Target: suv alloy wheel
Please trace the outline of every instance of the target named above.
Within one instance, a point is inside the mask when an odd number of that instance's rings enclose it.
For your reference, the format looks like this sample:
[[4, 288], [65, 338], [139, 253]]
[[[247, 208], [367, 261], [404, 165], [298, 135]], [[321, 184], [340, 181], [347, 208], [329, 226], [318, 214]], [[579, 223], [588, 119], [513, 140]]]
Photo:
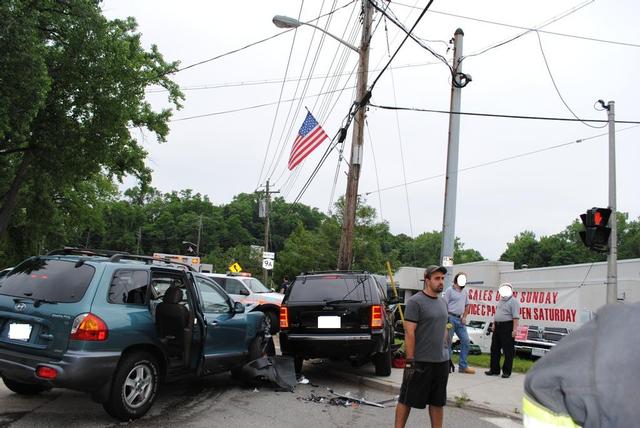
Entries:
[[121, 362], [115, 375], [108, 401], [102, 406], [113, 417], [123, 421], [127, 421], [138, 418], [145, 414], [154, 402], [159, 382], [159, 375], [158, 364], [155, 357], [145, 352], [135, 352], [125, 357]]

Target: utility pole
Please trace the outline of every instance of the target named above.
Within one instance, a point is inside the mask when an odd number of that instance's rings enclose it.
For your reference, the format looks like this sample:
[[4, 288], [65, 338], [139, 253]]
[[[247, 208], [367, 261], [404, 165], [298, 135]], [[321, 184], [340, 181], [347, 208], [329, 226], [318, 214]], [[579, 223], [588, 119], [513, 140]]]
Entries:
[[[265, 197], [265, 210], [264, 214], [265, 218], [264, 228], [265, 226], [264, 237], [264, 251], [269, 251], [269, 244], [270, 210], [270, 195], [273, 193], [279, 193], [279, 191], [270, 191], [270, 184], [268, 178], [266, 182]], [[263, 282], [265, 286], [269, 287], [268, 282], [268, 269], [263, 269]]]
[[358, 187], [363, 155], [363, 143], [366, 107], [366, 103], [369, 57], [369, 51], [371, 35], [371, 27], [373, 10], [369, 0], [362, 0], [363, 14], [363, 25], [359, 55], [356, 102], [364, 104], [359, 106], [354, 118], [354, 124], [352, 139], [350, 163], [344, 204], [342, 231], [337, 266], [338, 270], [349, 270], [353, 255], [353, 249], [354, 233], [358, 195]]
[[617, 303], [618, 292], [617, 281], [617, 226], [616, 203], [616, 170], [615, 147], [615, 101], [609, 101], [606, 107], [608, 114], [609, 157], [609, 207], [611, 214], [609, 222], [609, 226], [611, 230], [609, 240], [609, 251], [607, 259], [607, 304]]
[[[461, 81], [460, 77], [468, 81], [467, 75], [462, 74], [461, 63], [464, 33], [459, 27], [454, 33], [454, 46], [453, 73], [451, 87], [451, 94], [449, 127], [445, 192], [441, 253], [441, 265], [451, 267], [454, 263], [455, 225], [458, 169], [459, 135], [461, 99], [461, 90], [466, 84]], [[445, 276], [445, 289], [452, 286], [452, 273], [450, 268]]]
[[204, 215], [200, 214], [199, 221], [198, 234], [197, 238], [196, 251], [196, 256], [200, 257], [200, 251], [201, 235], [203, 223], [203, 216]]

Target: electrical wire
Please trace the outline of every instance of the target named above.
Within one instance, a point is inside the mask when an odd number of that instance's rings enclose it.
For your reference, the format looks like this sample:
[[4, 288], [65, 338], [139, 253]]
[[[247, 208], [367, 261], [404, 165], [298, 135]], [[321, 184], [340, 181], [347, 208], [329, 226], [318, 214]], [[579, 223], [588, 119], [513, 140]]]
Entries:
[[[486, 19], [478, 18], [447, 12], [432, 9], [430, 12], [434, 14], [438, 14], [472, 21], [495, 25], [510, 28], [523, 30], [534, 31], [538, 30], [542, 33], [551, 35], [577, 39], [608, 44], [630, 47], [640, 48], [640, 44], [631, 43], [597, 38], [544, 30], [537, 28], [521, 26], [494, 21]], [[409, 8], [418, 9], [417, 7], [393, 1], [395, 5], [401, 6]]]
[[[521, 115], [493, 114], [489, 113], [467, 112], [454, 112], [447, 110], [417, 108], [381, 105], [369, 103], [370, 108], [371, 107], [390, 110], [395, 110], [410, 111], [462, 115], [484, 117], [503, 118], [512, 119], [535, 120], [557, 121], [576, 122], [594, 122], [599, 123], [608, 122], [607, 120], [589, 119], [581, 119], [557, 117], [531, 116]], [[615, 123], [626, 124], [640, 124], [640, 121], [622, 121], [616, 120]]]
[[[404, 38], [389, 60], [374, 80], [368, 91], [366, 98], [370, 97], [372, 91], [380, 78], [384, 73], [398, 53], [406, 41], [410, 37], [420, 45], [445, 64], [450, 70], [453, 73], [452, 67], [442, 55], [438, 54], [425, 44], [413, 35], [413, 32], [426, 13], [434, 0], [430, 0], [413, 25], [407, 32], [406, 28], [389, 14], [381, 9], [376, 3], [372, 1], [372, 5], [406, 33]], [[360, 104], [365, 100], [359, 100]]]
[[[274, 102], [264, 103], [245, 107], [227, 110], [209, 113], [178, 118], [169, 120], [169, 122], [176, 122], [189, 120], [220, 115], [238, 112], [254, 109], [270, 106], [278, 104], [278, 100]], [[292, 98], [294, 99], [281, 100], [282, 103], [297, 101], [302, 98]], [[317, 97], [328, 93], [331, 91], [326, 91], [328, 92], [316, 94], [307, 97], [310, 98]], [[333, 92], [339, 92], [338, 90]]]
[[[165, 74], [172, 74], [196, 67], [230, 55], [244, 50], [265, 42], [277, 37], [288, 32], [293, 29], [288, 29], [281, 32], [260, 40], [251, 43], [240, 48], [235, 49], [195, 63], [186, 66]], [[340, 7], [327, 13], [328, 14], [321, 15], [311, 20], [304, 22], [307, 23], [311, 23], [316, 21], [322, 18], [332, 14], [350, 5], [357, 0], [351, 0], [351, 1]]]
[[[289, 55], [287, 61], [283, 80], [280, 91], [277, 105], [273, 119], [270, 133], [267, 146], [266, 147], [261, 168], [259, 174], [258, 183], [257, 181], [256, 188], [260, 184], [264, 170], [273, 136], [284, 90], [285, 86], [285, 82], [287, 78], [297, 35], [297, 27], [295, 32], [294, 30], [294, 36], [291, 45]], [[304, 0], [303, 0], [300, 7], [298, 16], [298, 20], [300, 19], [304, 5]]]
[[[291, 115], [293, 104], [290, 107], [288, 116], [283, 126], [279, 142], [269, 167], [269, 175], [271, 179], [276, 172], [279, 164], [284, 154], [287, 144], [287, 137], [293, 133], [295, 125], [303, 104], [302, 98], [298, 103], [294, 114]], [[331, 22], [331, 17], [329, 17], [324, 27], [325, 32], [322, 32], [321, 37], [305, 81], [302, 94], [306, 94], [311, 81], [308, 77], [312, 76], [319, 59], [322, 48], [326, 39], [326, 33]], [[316, 33], [315, 31], [310, 44], [300, 76], [302, 79], [308, 56], [312, 49], [311, 48]], [[324, 81], [320, 91], [324, 90]], [[334, 1], [332, 7], [335, 7], [336, 1]], [[324, 0], [320, 9], [324, 6]], [[287, 123], [289, 124], [287, 131]], [[318, 99], [317, 97], [316, 104]]]
[[[180, 87], [180, 91], [187, 91], [206, 90], [226, 88], [263, 85], [272, 84], [278, 84], [282, 83], [284, 79], [265, 79], [265, 80], [231, 82], [206, 84]], [[397, 70], [407, 68], [420, 67], [440, 64], [440, 62], [429, 62], [425, 63], [419, 63], [405, 64], [392, 67]], [[308, 78], [310, 79], [322, 79], [347, 76], [351, 77], [354, 72], [329, 75], [315, 75]], [[167, 89], [159, 87], [160, 88], [152, 88], [145, 91], [147, 93], [161, 93], [168, 92]], [[284, 80], [287, 83], [297, 82], [298, 78], [293, 78]], [[370, 74], [381, 70], [381, 68], [369, 69]]]
[[505, 45], [533, 31], [537, 31], [570, 15], [580, 10], [590, 4], [596, 0], [588, 0], [584, 2], [577, 5], [572, 8], [567, 10], [559, 15], [553, 17], [536, 26], [506, 40], [493, 45], [483, 49], [477, 52], [467, 55], [461, 58], [461, 62], [467, 58], [478, 56], [483, 54], [489, 51]]
[[[471, 170], [508, 161], [511, 160], [528, 156], [575, 144], [579, 144], [591, 140], [608, 135], [608, 132], [591, 136], [563, 143], [545, 147], [543, 148], [514, 155], [478, 164], [463, 168], [458, 169], [457, 173]], [[383, 192], [388, 190], [392, 190], [398, 188], [408, 185], [416, 184], [422, 182], [428, 181], [446, 176], [445, 172], [440, 174], [414, 180], [409, 182], [386, 187], [377, 190], [364, 193], [366, 195]], [[614, 131], [617, 133], [640, 127], [640, 123], [636, 125]]]
[[[382, 202], [382, 198], [380, 194], [380, 184], [378, 171], [374, 148], [373, 145], [373, 140], [371, 136], [370, 128], [369, 126], [368, 119], [365, 119], [365, 124], [367, 132], [369, 139], [369, 146], [371, 147], [372, 157], [374, 165], [375, 176], [376, 180], [377, 192], [379, 196], [378, 198], [380, 214], [380, 218], [383, 222], [384, 220]], [[405, 181], [406, 183], [406, 178]]]
[[[273, 173], [271, 171], [272, 167], [276, 160], [281, 146], [284, 148], [284, 135], [287, 124], [289, 122], [294, 104], [292, 102], [289, 107], [278, 141], [278, 145], [277, 145], [267, 169], [267, 175], [271, 180]], [[311, 47], [315, 39], [317, 32], [313, 31], [309, 46], [305, 49], [306, 53], [294, 93], [294, 97], [297, 97], [298, 91], [311, 51]], [[296, 111], [296, 117], [307, 91], [310, 80], [306, 80], [302, 90]], [[316, 51], [316, 60], [324, 38], [324, 33], [322, 33], [320, 45]], [[316, 63], [314, 58], [309, 71], [310, 76], [314, 69]], [[324, 0], [323, 0], [320, 9], [320, 13], [324, 7]]]
[[[335, 97], [336, 97], [333, 107], [329, 110], [329, 106], [331, 101], [331, 97], [326, 97], [321, 105], [320, 110], [318, 115], [319, 123], [324, 123], [335, 108], [341, 96], [356, 71], [357, 62], [352, 71], [348, 76], [342, 88]], [[352, 18], [355, 18], [351, 32], [347, 42], [353, 44], [358, 33], [357, 17], [355, 14], [355, 7], [343, 33], [343, 37], [349, 27]], [[342, 75], [350, 50], [341, 44], [338, 49], [342, 48], [342, 54], [337, 64], [336, 70], [340, 71], [333, 76]], [[306, 160], [296, 170], [295, 174], [290, 174], [287, 181], [290, 182], [289, 191], [292, 190], [300, 175], [300, 172]], [[331, 82], [329, 87], [335, 89], [339, 81], [339, 77], [332, 77]], [[287, 171], [286, 164], [277, 180]], [[341, 154], [345, 145], [343, 140], [340, 152]], [[339, 155], [338, 162], [342, 159]], [[323, 84], [323, 88], [326, 82], [326, 78]], [[332, 61], [332, 65], [336, 62]], [[329, 68], [329, 75], [331, 68]]]
[[564, 99], [556, 83], [549, 66], [541, 41], [540, 34], [536, 32], [541, 53], [550, 78], [552, 82], [556, 92], [558, 96], [564, 105], [575, 118], [583, 124], [592, 128], [603, 128], [607, 126], [607, 124], [603, 124], [602, 126], [598, 126], [592, 125], [584, 121], [577, 116]]

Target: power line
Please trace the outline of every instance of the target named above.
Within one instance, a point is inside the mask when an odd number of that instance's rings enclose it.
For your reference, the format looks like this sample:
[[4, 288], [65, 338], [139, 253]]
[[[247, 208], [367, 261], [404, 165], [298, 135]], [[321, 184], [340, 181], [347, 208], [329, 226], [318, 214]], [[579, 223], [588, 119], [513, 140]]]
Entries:
[[[404, 38], [389, 60], [374, 80], [368, 91], [367, 95], [364, 97], [370, 97], [372, 91], [380, 78], [384, 73], [398, 53], [408, 38], [411, 37], [424, 47], [435, 56], [441, 58], [441, 56], [433, 51], [421, 42], [416, 39], [412, 34], [418, 24], [422, 19], [433, 2], [433, 0], [430, 0], [409, 31], [408, 31], [400, 24], [387, 14], [374, 3], [372, 3], [374, 7], [390, 19], [403, 30], [406, 34]], [[358, 101], [362, 105], [364, 100], [358, 100]], [[445, 60], [446, 65], [451, 69], [451, 67]]]
[[[283, 124], [278, 143], [272, 157], [267, 170], [267, 176], [271, 179], [275, 173], [277, 166], [281, 159], [286, 147], [286, 135], [292, 133], [297, 118], [302, 106], [303, 100], [305, 97], [310, 84], [308, 77], [312, 75], [315, 69], [326, 36], [326, 32], [321, 32], [321, 36], [316, 51], [309, 68], [301, 94], [301, 98], [298, 102], [294, 113], [292, 116], [293, 104], [290, 104], [288, 113]], [[302, 68], [299, 77], [300, 79], [295, 89], [294, 96], [296, 95], [308, 60], [317, 32], [314, 31], [308, 46]], [[326, 31], [331, 21], [331, 15], [325, 23], [324, 30]], [[320, 9], [320, 13], [324, 7], [325, 0], [323, 0]], [[284, 134], [287, 127], [287, 123], [289, 123], [288, 131]], [[325, 88], [321, 88], [321, 91]]]
[[[221, 111], [203, 114], [191, 116], [184, 117], [170, 120], [169, 122], [174, 122], [183, 121], [200, 118], [220, 115], [244, 111], [254, 109], [270, 106], [278, 104], [278, 101], [272, 102], [254, 105], [235, 109]], [[322, 93], [311, 95], [307, 98], [311, 98], [327, 94], [333, 92], [338, 92], [341, 90], [336, 90], [334, 91], [329, 91]], [[282, 100], [281, 103], [292, 102], [296, 101], [302, 98], [292, 98], [294, 99]]]
[[[608, 135], [608, 132], [579, 139], [564, 143], [554, 145], [535, 150], [514, 155], [486, 162], [464, 168], [460, 168], [457, 172], [462, 172], [511, 160], [563, 147], [575, 144], [579, 144], [591, 140]], [[414, 180], [409, 182], [382, 188], [374, 191], [366, 192], [365, 195], [383, 192], [389, 190], [391, 190], [409, 185], [444, 177], [445, 173]], [[640, 127], [640, 122], [639, 124], [618, 130], [614, 131], [617, 133]]]
[[[269, 150], [272, 140], [280, 107], [283, 94], [284, 93], [285, 83], [288, 74], [294, 47], [297, 36], [297, 29], [295, 30], [292, 42], [286, 65], [284, 76], [279, 95], [279, 97], [275, 113], [273, 119], [270, 133], [267, 146], [264, 155], [262, 164], [259, 175], [258, 182], [256, 185], [256, 188], [260, 183], [264, 169], [267, 159]], [[304, 4], [302, 0], [298, 16], [298, 20], [300, 19]]]
[[[179, 87], [181, 91], [187, 91], [206, 90], [226, 88], [235, 87], [252, 86], [272, 84], [279, 84], [283, 82], [289, 83], [298, 82], [299, 79], [295, 78], [285, 79], [273, 79], [269, 79], [249, 81], [227, 82], [188, 86]], [[428, 62], [424, 63], [415, 63], [400, 65], [392, 67], [395, 70], [407, 68], [420, 67], [435, 65], [439, 65], [441, 62]], [[322, 79], [346, 76], [352, 76], [353, 72], [348, 73], [342, 73], [330, 75], [314, 75], [307, 78], [309, 79]], [[155, 88], [144, 91], [147, 93], [159, 93], [168, 92], [168, 90], [164, 88]], [[381, 68], [377, 68], [369, 70], [369, 73], [373, 73], [381, 70]]]
[[[265, 42], [277, 37], [292, 30], [293, 29], [288, 29], [263, 39], [257, 41], [236, 49], [215, 56], [178, 69], [168, 74], [173, 74], [179, 72], [198, 66], [205, 64], [241, 51]], [[351, 1], [340, 7], [336, 9], [318, 17], [311, 20], [304, 22], [306, 23], [310, 23], [318, 20], [324, 17], [334, 13], [352, 4], [355, 0], [351, 0]]]
[[[392, 106], [372, 104], [370, 102], [369, 107], [391, 110], [411, 111], [446, 114], [453, 114], [484, 117], [503, 118], [512, 119], [535, 120], [560, 121], [571, 122], [584, 122], [607, 123], [607, 120], [587, 119], [581, 119], [557, 117], [534, 116], [498, 114], [473, 112], [454, 112], [447, 110], [430, 109], [406, 107]], [[640, 124], [640, 121], [617, 121], [616, 119], [615, 123], [626, 124]]]
[[467, 58], [481, 55], [489, 51], [497, 48], [516, 40], [532, 31], [537, 31], [570, 15], [576, 12], [590, 4], [596, 0], [586, 0], [586, 1], [577, 5], [572, 8], [567, 10], [559, 15], [553, 17], [536, 26], [532, 29], [528, 29], [521, 33], [502, 42], [493, 45], [474, 53], [465, 56], [460, 60], [462, 61]]
[[592, 125], [584, 121], [577, 116], [564, 99], [556, 83], [549, 66], [541, 41], [540, 35], [537, 31], [536, 33], [541, 53], [547, 70], [550, 78], [557, 94], [560, 99], [565, 106], [574, 117], [582, 123], [587, 126], [594, 128], [603, 128], [609, 125], [606, 123], [601, 126]]
[[[589, 41], [623, 46], [640, 48], [640, 44], [630, 43], [584, 36], [538, 29], [536, 28], [521, 26], [479, 18], [462, 15], [436, 10], [430, 10], [431, 13], [454, 17], [467, 20], [500, 26], [516, 29], [531, 31], [539, 31], [542, 33], [557, 36], [572, 38]], [[395, 5], [397, 5], [409, 8], [418, 9], [417, 7], [393, 1]]]

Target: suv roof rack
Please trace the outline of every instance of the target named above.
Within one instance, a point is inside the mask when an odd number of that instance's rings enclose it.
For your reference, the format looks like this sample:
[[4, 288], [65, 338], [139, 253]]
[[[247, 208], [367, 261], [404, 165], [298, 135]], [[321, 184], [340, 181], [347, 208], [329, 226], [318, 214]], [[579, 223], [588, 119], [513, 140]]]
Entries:
[[344, 273], [351, 274], [369, 274], [371, 273], [365, 270], [327, 270], [325, 271], [312, 271], [302, 272], [301, 275], [305, 275], [326, 274], [340, 274]]
[[47, 256], [60, 255], [79, 255], [90, 256], [111, 257], [117, 254], [130, 254], [123, 251], [106, 250], [98, 249], [94, 249], [75, 247], [63, 247], [63, 248], [50, 251], [46, 254]]
[[135, 255], [124, 252], [113, 254], [108, 260], [115, 263], [119, 262], [123, 259], [130, 260], [138, 260], [143, 261], [147, 264], [152, 264], [156, 262], [164, 263], [168, 265], [174, 265], [182, 267], [186, 267], [190, 271], [197, 272], [193, 266], [183, 263], [172, 260], [167, 257], [161, 258], [157, 258], [150, 256], [139, 255]]

